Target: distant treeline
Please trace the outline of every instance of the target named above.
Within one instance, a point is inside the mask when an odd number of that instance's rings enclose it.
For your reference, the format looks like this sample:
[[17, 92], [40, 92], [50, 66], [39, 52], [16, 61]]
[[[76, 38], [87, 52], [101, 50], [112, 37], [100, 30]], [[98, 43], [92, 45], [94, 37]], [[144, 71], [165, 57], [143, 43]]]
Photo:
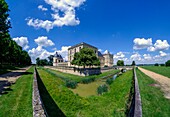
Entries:
[[8, 11], [9, 13], [8, 4], [4, 1], [6, 0], [0, 0], [0, 66], [4, 64], [8, 64], [23, 65], [30, 65], [31, 63], [31, 59], [27, 52], [28, 51], [23, 50], [21, 46], [19, 46], [16, 42], [11, 39], [9, 32], [9, 28], [11, 28], [11, 26], [10, 22], [8, 18], [9, 16]]

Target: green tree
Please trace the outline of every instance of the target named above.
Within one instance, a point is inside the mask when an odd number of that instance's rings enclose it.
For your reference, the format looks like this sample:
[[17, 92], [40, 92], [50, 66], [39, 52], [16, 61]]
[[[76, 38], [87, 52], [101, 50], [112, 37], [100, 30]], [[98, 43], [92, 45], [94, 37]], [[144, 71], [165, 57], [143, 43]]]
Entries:
[[124, 66], [124, 61], [122, 60], [118, 60], [117, 62], [117, 66]]
[[158, 62], [157, 64], [156, 62], [154, 66], [159, 66]]
[[132, 61], [132, 66], [135, 66], [136, 65], [135, 61]]
[[53, 64], [53, 59], [54, 55], [50, 55], [48, 58], [49, 62], [48, 64], [52, 66]]
[[6, 59], [8, 54], [9, 54], [8, 49], [9, 44], [10, 40], [10, 35], [8, 34], [9, 30], [10, 26], [11, 28], [10, 21], [8, 19], [9, 14], [8, 13], [9, 11], [7, 3], [6, 4], [5, 0], [0, 0], [0, 51], [1, 65], [3, 62], [7, 62], [8, 59]]
[[166, 66], [170, 66], [170, 60], [168, 60], [165, 64]]
[[93, 50], [89, 48], [84, 48], [80, 50], [81, 51], [74, 54], [74, 58], [72, 62], [71, 63], [71, 64], [79, 66], [83, 66], [85, 69], [85, 66], [90, 66], [88, 67], [95, 66], [99, 66], [100, 64], [100, 62]]

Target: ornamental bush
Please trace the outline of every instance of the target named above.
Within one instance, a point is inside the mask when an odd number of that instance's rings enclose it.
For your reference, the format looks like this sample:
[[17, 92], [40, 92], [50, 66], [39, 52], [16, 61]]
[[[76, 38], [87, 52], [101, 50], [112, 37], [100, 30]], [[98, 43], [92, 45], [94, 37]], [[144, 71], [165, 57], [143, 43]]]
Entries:
[[108, 87], [105, 83], [104, 85], [100, 85], [97, 89], [97, 91], [98, 95], [102, 95], [103, 93], [108, 91]]
[[67, 87], [70, 88], [75, 89], [77, 86], [77, 82], [70, 80], [66, 80], [66, 82], [65, 82]]
[[106, 82], [108, 85], [112, 84], [113, 80], [113, 78], [108, 78], [106, 81]]

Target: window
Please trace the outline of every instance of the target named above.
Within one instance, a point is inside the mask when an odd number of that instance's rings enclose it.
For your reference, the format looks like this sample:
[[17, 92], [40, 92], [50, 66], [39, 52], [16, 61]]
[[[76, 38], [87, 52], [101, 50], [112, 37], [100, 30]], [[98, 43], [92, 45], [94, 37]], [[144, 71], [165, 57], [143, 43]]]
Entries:
[[81, 48], [80, 46], [79, 49], [79, 53], [81, 49]]

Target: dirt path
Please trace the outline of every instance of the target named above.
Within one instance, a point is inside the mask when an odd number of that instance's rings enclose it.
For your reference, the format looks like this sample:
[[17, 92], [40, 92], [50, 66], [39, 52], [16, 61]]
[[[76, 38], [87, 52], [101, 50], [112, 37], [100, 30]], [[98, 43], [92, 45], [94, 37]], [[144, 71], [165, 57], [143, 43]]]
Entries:
[[170, 99], [170, 78], [164, 76], [151, 71], [144, 69], [140, 67], [137, 68], [140, 70], [145, 74], [159, 83], [161, 87], [161, 89], [164, 93], [164, 96], [168, 99]]
[[31, 67], [30, 65], [29, 67], [21, 68], [18, 70], [14, 70], [8, 73], [0, 75], [0, 93], [2, 91], [4, 87], [8, 87], [10, 84], [15, 83], [17, 79]]

